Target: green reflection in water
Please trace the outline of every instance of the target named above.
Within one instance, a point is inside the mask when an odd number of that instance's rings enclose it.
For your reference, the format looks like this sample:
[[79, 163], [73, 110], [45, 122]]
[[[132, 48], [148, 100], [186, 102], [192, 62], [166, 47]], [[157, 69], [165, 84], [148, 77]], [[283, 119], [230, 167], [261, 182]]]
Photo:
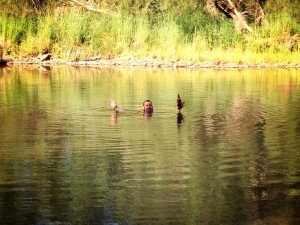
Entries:
[[[300, 104], [300, 72], [296, 70], [227, 70], [223, 71], [203, 70], [174, 70], [120, 69], [93, 69], [66, 67], [44, 68], [16, 68], [0, 68], [0, 144], [0, 218], [6, 224], [48, 224], [56, 222], [62, 224], [166, 224], [170, 223], [183, 224], [294, 224], [299, 222], [299, 194]], [[177, 93], [187, 102], [182, 112], [184, 119], [182, 124], [178, 125], [175, 110]], [[142, 101], [150, 98], [154, 104], [154, 116], [145, 120], [142, 114]], [[115, 98], [120, 105], [127, 110], [123, 115], [115, 115], [106, 102], [111, 97]]]

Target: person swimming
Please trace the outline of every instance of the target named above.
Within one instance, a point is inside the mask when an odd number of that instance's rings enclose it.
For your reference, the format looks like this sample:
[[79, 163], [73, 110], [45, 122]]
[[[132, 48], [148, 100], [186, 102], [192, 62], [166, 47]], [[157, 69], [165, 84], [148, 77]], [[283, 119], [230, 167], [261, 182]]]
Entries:
[[[153, 109], [153, 104], [151, 100], [148, 99], [143, 102], [143, 112], [144, 118], [147, 118], [152, 117]], [[179, 124], [181, 123], [183, 119], [183, 115], [181, 113], [182, 108], [184, 107], [185, 103], [181, 98], [179, 94], [178, 93], [177, 100], [176, 110], [177, 116], [177, 123]], [[114, 99], [110, 98], [108, 101], [108, 103], [111, 107], [116, 113], [121, 113], [126, 111], [123, 108], [119, 107], [117, 103]]]
[[[143, 102], [143, 109], [144, 113], [152, 114], [153, 112], [153, 106], [152, 101], [148, 99]], [[118, 106], [117, 102], [113, 99], [109, 99], [108, 104], [109, 102], [109, 104], [115, 112], [120, 113], [120, 112], [124, 112], [125, 110], [122, 108]]]

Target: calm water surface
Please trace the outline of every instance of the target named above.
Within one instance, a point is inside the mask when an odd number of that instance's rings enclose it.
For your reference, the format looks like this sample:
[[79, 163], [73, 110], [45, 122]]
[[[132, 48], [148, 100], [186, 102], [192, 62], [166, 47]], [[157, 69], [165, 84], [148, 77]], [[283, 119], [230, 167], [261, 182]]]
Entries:
[[[194, 70], [90, 69], [66, 67], [46, 68], [17, 68], [0, 68], [0, 225], [85, 224], [129, 225], [142, 224], [208, 224], [212, 225], [227, 224], [300, 224], [300, 70], [228, 70], [224, 71]], [[144, 118], [141, 110], [144, 99], [151, 99], [155, 107], [152, 118]], [[175, 110], [178, 92], [187, 103], [182, 112], [183, 120], [179, 122]], [[126, 109], [125, 113], [117, 116], [106, 102], [111, 97], [115, 98], [119, 105]]]

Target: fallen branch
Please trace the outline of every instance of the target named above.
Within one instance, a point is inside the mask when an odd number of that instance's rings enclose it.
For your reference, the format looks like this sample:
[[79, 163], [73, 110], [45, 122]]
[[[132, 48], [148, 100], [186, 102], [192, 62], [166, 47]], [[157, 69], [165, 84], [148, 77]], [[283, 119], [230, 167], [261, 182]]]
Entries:
[[247, 22], [241, 12], [239, 12], [237, 8], [235, 6], [231, 1], [232, 0], [214, 0], [214, 3], [219, 10], [220, 10], [228, 16], [232, 18], [236, 29], [246, 30], [250, 32], [252, 32], [252, 28], [247, 24]]
[[77, 0], [68, 0], [78, 5], [87, 9], [87, 10], [99, 13], [104, 14], [115, 17], [117, 16], [121, 16], [118, 13], [111, 11], [100, 9], [94, 7], [90, 5], [89, 5]]

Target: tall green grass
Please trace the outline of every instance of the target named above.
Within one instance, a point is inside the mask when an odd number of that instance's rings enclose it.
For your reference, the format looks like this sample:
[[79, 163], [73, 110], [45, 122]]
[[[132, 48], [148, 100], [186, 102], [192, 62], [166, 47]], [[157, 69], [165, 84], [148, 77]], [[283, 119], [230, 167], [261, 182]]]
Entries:
[[16, 17], [0, 15], [0, 29], [1, 27], [0, 34], [0, 43], [3, 47], [4, 51], [9, 52], [14, 51], [12, 52], [16, 52], [18, 47], [22, 42], [23, 41], [28, 29], [27, 28], [29, 23], [31, 23], [24, 18], [17, 19]]
[[[168, 60], [178, 60], [247, 63], [259, 63], [263, 62], [280, 63], [296, 63], [299, 56], [299, 36], [300, 28], [299, 24], [290, 17], [288, 13], [284, 13], [274, 16], [269, 16], [263, 27], [254, 27], [254, 33], [244, 33], [235, 31], [230, 20], [222, 16], [215, 17], [202, 10], [183, 12], [179, 16], [174, 16], [164, 13], [153, 20], [154, 15], [138, 14], [131, 16], [110, 17], [86, 11], [76, 8], [64, 8], [59, 11], [54, 11], [37, 18], [28, 16], [17, 17], [0, 15], [0, 43], [3, 47], [5, 52], [17, 56], [36, 55], [48, 51], [62, 59], [69, 60], [80, 60], [95, 56], [106, 58], [116, 57], [120, 55], [127, 56], [133, 56], [142, 58], [151, 57]], [[289, 51], [285, 44], [291, 38], [295, 38], [295, 47], [293, 52]]]

